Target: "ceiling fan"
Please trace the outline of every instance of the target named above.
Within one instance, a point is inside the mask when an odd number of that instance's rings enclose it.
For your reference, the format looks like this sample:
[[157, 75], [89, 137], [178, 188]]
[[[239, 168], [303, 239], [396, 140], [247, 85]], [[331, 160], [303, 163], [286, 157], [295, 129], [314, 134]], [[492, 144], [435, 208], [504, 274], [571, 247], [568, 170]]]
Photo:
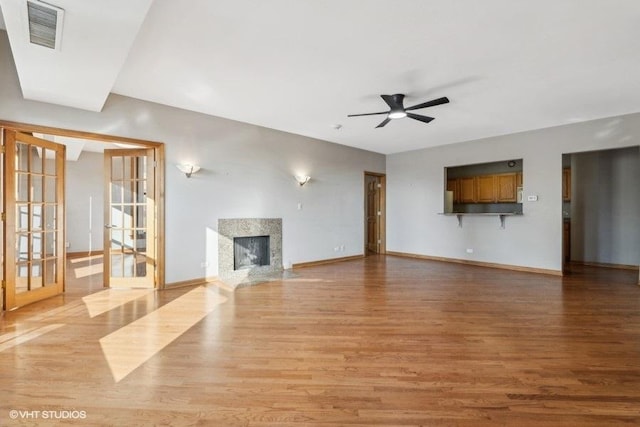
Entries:
[[435, 118], [408, 112], [410, 111], [420, 109], [443, 104], [449, 103], [449, 99], [446, 97], [442, 97], [406, 108], [403, 106], [404, 94], [395, 94], [393, 95], [380, 95], [385, 102], [390, 107], [390, 111], [382, 112], [347, 115], [350, 117], [374, 115], [387, 114], [387, 118], [379, 124], [376, 128], [380, 128], [383, 127], [393, 119], [397, 119], [407, 117], [426, 123], [428, 123]]

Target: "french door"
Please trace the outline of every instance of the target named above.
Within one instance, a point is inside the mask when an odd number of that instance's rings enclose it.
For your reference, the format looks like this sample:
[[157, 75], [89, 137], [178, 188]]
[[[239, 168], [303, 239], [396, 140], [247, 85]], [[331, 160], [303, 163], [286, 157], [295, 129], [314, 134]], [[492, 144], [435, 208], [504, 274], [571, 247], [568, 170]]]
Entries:
[[154, 198], [154, 190], [156, 163], [154, 156], [155, 149], [117, 149], [104, 151], [105, 173], [104, 217], [105, 221], [104, 238], [104, 270], [103, 274], [105, 287], [123, 287], [154, 288], [156, 284], [157, 249], [156, 228], [157, 204]]
[[3, 129], [3, 138], [5, 150], [4, 161], [5, 180], [4, 203], [5, 210], [4, 233], [4, 309], [8, 310], [59, 294], [64, 291], [64, 190], [65, 146], [41, 139], [13, 130]]

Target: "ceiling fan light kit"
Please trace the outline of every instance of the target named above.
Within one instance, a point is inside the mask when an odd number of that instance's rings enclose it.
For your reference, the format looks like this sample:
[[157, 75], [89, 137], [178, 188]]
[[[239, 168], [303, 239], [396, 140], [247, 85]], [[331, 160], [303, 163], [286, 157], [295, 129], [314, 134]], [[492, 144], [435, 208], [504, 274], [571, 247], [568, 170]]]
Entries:
[[432, 117], [407, 112], [414, 110], [430, 107], [451, 102], [447, 97], [443, 97], [405, 108], [403, 104], [405, 95], [403, 94], [395, 94], [393, 95], [381, 95], [381, 97], [389, 107], [390, 111], [381, 112], [347, 115], [351, 117], [386, 114], [387, 118], [376, 127], [378, 128], [383, 127], [392, 120], [407, 117], [426, 123], [430, 122], [435, 119]]
[[388, 117], [392, 119], [396, 119], [403, 118], [407, 116], [407, 113], [404, 111], [391, 111], [388, 115]]

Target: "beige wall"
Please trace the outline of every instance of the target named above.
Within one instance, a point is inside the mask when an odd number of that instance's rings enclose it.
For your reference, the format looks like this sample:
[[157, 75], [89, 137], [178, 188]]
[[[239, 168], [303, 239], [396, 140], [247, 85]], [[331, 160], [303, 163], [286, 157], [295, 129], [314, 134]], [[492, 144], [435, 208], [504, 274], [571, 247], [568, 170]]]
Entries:
[[[562, 265], [562, 153], [572, 153], [623, 147], [636, 147], [640, 146], [640, 114], [627, 115], [455, 144], [387, 156], [388, 250], [490, 263], [498, 263], [560, 272]], [[498, 217], [464, 217], [462, 229], [455, 218], [437, 214], [443, 210], [443, 171], [445, 167], [497, 161], [523, 158], [524, 195], [523, 216], [506, 218], [505, 228], [501, 229]], [[636, 242], [631, 255], [637, 265], [640, 261], [640, 242]], [[537, 196], [538, 200], [534, 202], [527, 201], [527, 196]], [[634, 226], [638, 230], [640, 226], [636, 218]], [[473, 249], [473, 253], [467, 253], [467, 249]]]
[[[385, 173], [385, 159], [383, 155], [305, 137], [111, 94], [102, 112], [97, 113], [23, 100], [5, 32], [0, 31], [0, 120], [6, 120], [164, 142], [166, 146], [166, 281], [173, 282], [217, 275], [217, 218], [258, 217], [278, 217], [283, 219], [283, 259], [285, 266], [296, 263], [362, 254], [364, 235], [364, 170]], [[188, 180], [174, 165], [186, 161], [197, 162], [203, 170]], [[294, 173], [306, 173], [313, 179], [301, 188], [293, 178]], [[335, 252], [336, 246], [345, 247], [344, 251]]]

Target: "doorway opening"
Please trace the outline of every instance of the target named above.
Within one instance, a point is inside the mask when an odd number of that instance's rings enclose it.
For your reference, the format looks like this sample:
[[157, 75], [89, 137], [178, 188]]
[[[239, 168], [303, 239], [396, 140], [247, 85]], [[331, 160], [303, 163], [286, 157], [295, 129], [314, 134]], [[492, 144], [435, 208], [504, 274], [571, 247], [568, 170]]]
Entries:
[[[17, 135], [22, 150], [28, 154], [22, 162], [27, 166], [16, 167], [17, 151], [4, 142], [2, 196], [3, 206], [2, 249], [3, 309], [8, 310], [65, 292], [67, 283], [72, 283], [74, 293], [92, 293], [97, 286], [164, 288], [164, 240], [160, 231], [164, 229], [164, 202], [163, 195], [164, 147], [162, 143], [18, 123], [0, 121], [2, 135]], [[48, 156], [58, 146], [57, 160], [61, 165], [53, 177]], [[53, 273], [61, 273], [54, 292], [51, 279]], [[24, 198], [16, 189], [16, 181], [24, 183]], [[30, 298], [25, 300], [23, 291], [19, 283], [26, 283]], [[49, 189], [55, 182], [59, 187], [53, 196]], [[44, 211], [41, 221], [36, 221], [39, 211]], [[16, 247], [16, 239], [25, 244]], [[59, 260], [60, 265], [46, 267]], [[32, 258], [25, 257], [33, 251]], [[48, 288], [46, 293], [39, 288]]]
[[386, 175], [384, 174], [369, 172], [365, 172], [364, 177], [364, 182], [365, 186], [364, 190], [365, 198], [364, 204], [365, 220], [365, 231], [364, 252], [365, 256], [372, 254], [382, 254], [386, 253]]
[[583, 266], [606, 268], [637, 270], [640, 263], [640, 194], [635, 183], [640, 182], [640, 146], [596, 151], [563, 154], [562, 163], [562, 219], [563, 223], [562, 244], [562, 256], [563, 274], [570, 274], [584, 271]]

